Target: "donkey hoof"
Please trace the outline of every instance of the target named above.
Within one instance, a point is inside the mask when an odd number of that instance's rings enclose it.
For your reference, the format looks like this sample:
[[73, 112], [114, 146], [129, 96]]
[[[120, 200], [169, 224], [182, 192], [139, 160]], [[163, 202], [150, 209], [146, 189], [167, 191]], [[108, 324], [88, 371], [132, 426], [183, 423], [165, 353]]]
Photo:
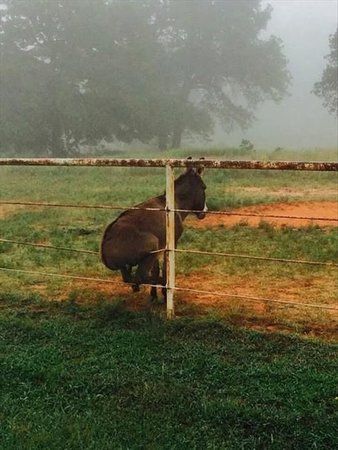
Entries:
[[140, 286], [136, 284], [132, 285], [132, 288], [133, 292], [139, 292], [140, 290]]
[[164, 303], [163, 299], [161, 297], [157, 296], [158, 297], [150, 297], [150, 301], [151, 305], [157, 306], [158, 305], [163, 305]]
[[155, 287], [151, 287], [150, 294], [151, 301], [156, 301], [158, 299], [157, 290]]

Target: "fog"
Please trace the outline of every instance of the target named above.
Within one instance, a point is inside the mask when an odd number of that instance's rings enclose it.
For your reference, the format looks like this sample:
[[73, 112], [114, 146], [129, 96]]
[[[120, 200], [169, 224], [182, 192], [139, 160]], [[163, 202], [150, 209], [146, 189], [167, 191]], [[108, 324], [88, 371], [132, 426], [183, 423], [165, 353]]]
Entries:
[[[317, 96], [313, 92], [314, 84], [320, 81], [327, 64], [325, 57], [330, 51], [329, 36], [336, 32], [338, 0], [185, 0], [140, 0], [136, 1], [104, 0], [81, 1], [75, 0], [0, 0], [1, 19], [0, 26], [1, 71], [0, 86], [0, 154], [71, 156], [86, 151], [95, 152], [102, 143], [124, 148], [149, 146], [163, 151], [191, 145], [203, 146], [238, 147], [243, 139], [250, 141], [256, 149], [294, 148], [331, 149], [337, 146], [337, 116], [328, 113], [328, 109], [336, 110], [335, 80], [336, 60], [331, 61], [329, 83], [321, 83]], [[332, 105], [323, 106], [323, 98]], [[269, 20], [270, 5], [273, 11]]]
[[289, 89], [289, 96], [285, 98], [278, 104], [267, 102], [258, 108], [254, 125], [244, 132], [239, 129], [227, 135], [218, 129], [213, 140], [216, 145], [238, 145], [242, 138], [250, 139], [257, 147], [270, 149], [278, 147], [299, 148], [333, 148], [337, 146], [338, 138], [336, 117], [329, 114], [322, 106], [322, 101], [311, 92], [316, 81], [320, 80], [326, 62], [324, 58], [329, 51], [328, 36], [336, 31], [337, 25], [338, 2], [334, 0], [271, 0], [267, 2], [273, 6], [272, 17], [267, 29], [267, 33], [274, 34], [282, 39], [284, 44], [284, 52], [289, 61], [288, 66], [292, 76], [292, 83]]

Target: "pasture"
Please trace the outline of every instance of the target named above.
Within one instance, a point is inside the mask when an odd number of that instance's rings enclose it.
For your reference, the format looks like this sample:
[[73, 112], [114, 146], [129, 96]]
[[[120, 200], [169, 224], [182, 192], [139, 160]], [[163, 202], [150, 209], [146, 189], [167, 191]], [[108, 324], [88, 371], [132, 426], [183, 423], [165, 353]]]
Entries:
[[260, 449], [311, 448], [330, 449], [336, 447], [335, 424], [336, 393], [335, 348], [332, 344], [309, 341], [276, 333], [268, 334], [242, 330], [218, 320], [181, 318], [171, 322], [162, 321], [159, 316], [149, 312], [124, 311], [118, 303], [89, 305], [72, 302], [44, 302], [35, 295], [1, 296], [0, 334], [0, 419], [1, 423], [0, 444], [1, 449], [88, 449], [158, 449], [208, 448], [213, 449]]
[[[260, 448], [334, 448], [334, 344], [329, 342], [335, 338], [337, 319], [332, 311], [281, 305], [181, 292], [175, 294], [178, 318], [172, 324], [163, 321], [164, 309], [162, 303], [150, 304], [145, 287], [140, 293], [131, 293], [129, 288], [102, 283], [0, 272], [0, 357], [1, 381], [0, 417], [2, 431], [0, 442], [1, 448], [59, 448], [66, 437], [69, 448]], [[186, 287], [262, 297], [287, 299], [299, 302], [334, 305], [337, 298], [336, 268], [258, 261], [178, 253], [177, 258], [177, 284]], [[12, 200], [83, 204], [132, 205], [165, 191], [164, 169], [96, 168], [0, 167], [0, 200]], [[254, 223], [239, 217], [236, 223], [188, 221], [179, 248], [246, 254], [280, 258], [338, 262], [338, 229], [329, 223], [322, 227], [315, 222], [278, 224], [267, 220]], [[322, 205], [337, 217], [337, 177], [335, 173], [209, 170], [205, 175], [208, 207], [215, 210], [253, 208], [277, 204], [277, 210], [294, 205], [306, 205], [316, 215], [315, 205]], [[92, 209], [0, 206], [0, 237], [10, 239], [97, 251], [104, 228], [120, 212]], [[120, 279], [104, 268], [95, 255], [41, 249], [0, 242], [0, 267], [114, 279]], [[295, 160], [315, 159], [306, 153], [293, 156]], [[254, 156], [287, 159], [287, 154]], [[334, 160], [334, 153], [329, 152], [318, 159]], [[225, 158], [219, 149], [211, 155]], [[186, 156], [177, 151], [169, 156]]]

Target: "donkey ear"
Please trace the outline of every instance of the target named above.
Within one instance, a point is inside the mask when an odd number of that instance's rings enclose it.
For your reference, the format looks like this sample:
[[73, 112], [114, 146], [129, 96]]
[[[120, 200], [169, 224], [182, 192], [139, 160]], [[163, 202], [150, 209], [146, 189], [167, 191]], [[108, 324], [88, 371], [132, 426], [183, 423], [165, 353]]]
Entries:
[[186, 158], [187, 163], [188, 162], [186, 166], [186, 170], [185, 173], [196, 172], [196, 170], [193, 166], [192, 164], [189, 164], [190, 160], [191, 162], [193, 158], [190, 156]]
[[[200, 175], [202, 175], [204, 171], [205, 168], [202, 163], [197, 169], [197, 173]], [[198, 160], [203, 161], [206, 159], [203, 157], [202, 157]]]

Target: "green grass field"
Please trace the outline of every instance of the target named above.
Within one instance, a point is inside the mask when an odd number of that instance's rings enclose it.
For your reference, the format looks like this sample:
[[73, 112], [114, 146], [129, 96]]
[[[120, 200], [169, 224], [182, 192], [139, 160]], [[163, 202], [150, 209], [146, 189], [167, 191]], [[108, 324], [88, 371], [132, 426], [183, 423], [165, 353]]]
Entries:
[[335, 433], [336, 388], [335, 345], [308, 341], [294, 337], [245, 331], [216, 320], [181, 319], [168, 323], [149, 313], [133, 313], [126, 311], [117, 303], [84, 307], [73, 302], [47, 304], [34, 296], [1, 296], [0, 335], [0, 448], [5, 449], [99, 449], [183, 449], [187, 448], [230, 449], [310, 449], [334, 449], [338, 444]]
[[[171, 323], [165, 322], [163, 304], [150, 305], [145, 291], [132, 295], [101, 283], [84, 283], [56, 278], [0, 272], [0, 449], [91, 448], [135, 449], [140, 448], [280, 449], [335, 448], [334, 413], [336, 406], [334, 345], [317, 337], [333, 339], [337, 323], [331, 312], [267, 305], [259, 309], [249, 302], [232, 299], [223, 304], [217, 300], [209, 307], [195, 304], [191, 295], [177, 294], [178, 319]], [[34, 201], [85, 204], [132, 205], [164, 191], [165, 178], [163, 169], [0, 167], [0, 200]], [[177, 254], [178, 282], [200, 289], [222, 290], [310, 303], [335, 304], [337, 296], [336, 269], [185, 254]], [[180, 242], [180, 248], [197, 249], [285, 258], [338, 262], [338, 229], [333, 227], [322, 229], [317, 226], [275, 228], [263, 221], [257, 228], [246, 224], [208, 229], [187, 228]], [[208, 170], [205, 175], [209, 209], [230, 209], [253, 204], [315, 200], [337, 200], [337, 174], [328, 173]], [[0, 207], [0, 238], [97, 251], [104, 228], [119, 212], [106, 210], [51, 208]], [[94, 256], [0, 243], [0, 267], [115, 279]], [[258, 154], [259, 159], [335, 160], [333, 152], [293, 154], [284, 153], [276, 155]], [[215, 157], [239, 157], [215, 148], [209, 152]], [[183, 157], [192, 151], [175, 151], [168, 156]], [[261, 333], [244, 329], [240, 326], [270, 331]], [[288, 336], [280, 334], [281, 330], [294, 333]], [[141, 157], [159, 157], [155, 152]], [[194, 151], [197, 156], [206, 152]]]
[[[0, 199], [12, 198], [23, 200], [35, 200], [110, 204], [115, 203], [126, 205], [134, 204], [146, 198], [163, 192], [165, 184], [165, 174], [163, 169], [141, 168], [92, 168], [84, 167], [80, 168], [16, 167], [0, 167]], [[211, 209], [231, 208], [253, 204], [303, 199], [337, 199], [337, 177], [335, 173], [255, 171], [245, 170], [207, 170], [205, 176], [206, 183], [208, 187], [208, 203]], [[128, 157], [185, 157], [190, 154], [197, 157], [203, 154], [208, 157], [208, 153], [200, 151], [182, 150], [164, 154], [152, 153], [143, 154], [130, 152], [122, 155]], [[314, 153], [293, 153], [293, 159], [315, 160]], [[237, 159], [218, 150], [210, 150], [211, 157]], [[338, 156], [333, 152], [323, 152], [322, 160], [335, 160]], [[263, 159], [276, 159], [262, 154], [257, 154]], [[286, 151], [282, 156], [291, 156]]]

